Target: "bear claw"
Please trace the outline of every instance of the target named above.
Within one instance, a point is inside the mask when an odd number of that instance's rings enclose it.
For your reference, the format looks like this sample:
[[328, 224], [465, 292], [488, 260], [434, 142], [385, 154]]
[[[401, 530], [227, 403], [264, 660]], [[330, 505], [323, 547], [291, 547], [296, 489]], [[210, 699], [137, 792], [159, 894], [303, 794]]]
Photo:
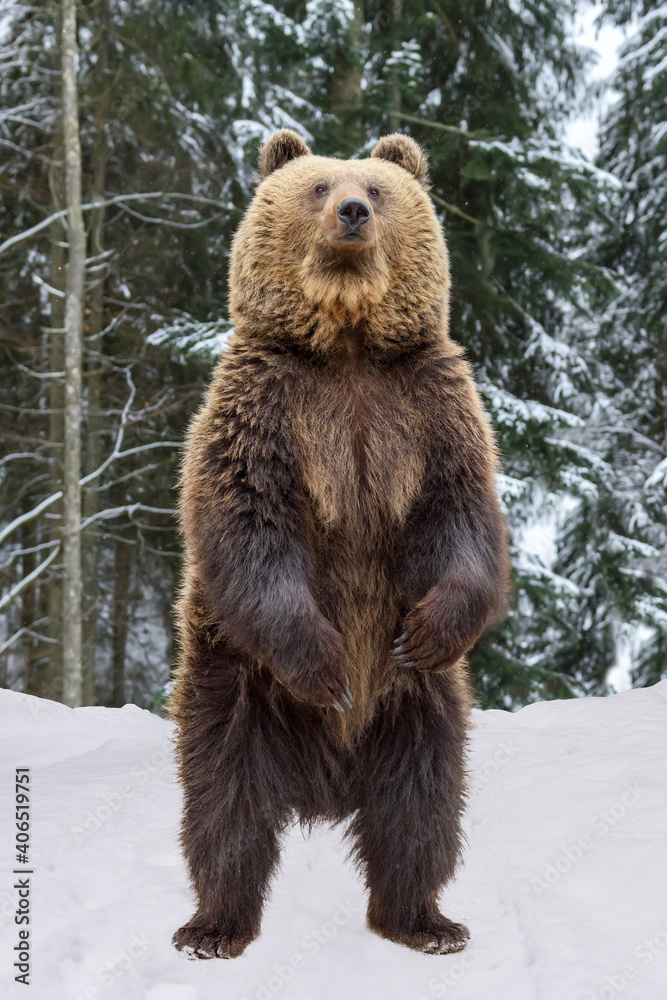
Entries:
[[[318, 702], [318, 707], [324, 708], [331, 707], [335, 708], [340, 714], [344, 714], [346, 709], [351, 709], [353, 705], [353, 698], [349, 688], [349, 677], [345, 674], [345, 686], [342, 691], [335, 700], [328, 704], [323, 702]], [[333, 687], [328, 689], [333, 693]]]
[[435, 938], [426, 945], [423, 949], [425, 954], [452, 954], [464, 950], [468, 942], [468, 938], [461, 938], [458, 940], [446, 940], [439, 938]]

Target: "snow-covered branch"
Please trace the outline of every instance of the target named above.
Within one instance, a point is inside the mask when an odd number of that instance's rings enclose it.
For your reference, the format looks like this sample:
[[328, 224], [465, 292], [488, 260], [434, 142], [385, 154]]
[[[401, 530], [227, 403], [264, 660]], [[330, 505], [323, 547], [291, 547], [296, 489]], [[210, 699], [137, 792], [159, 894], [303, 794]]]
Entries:
[[55, 545], [60, 544], [56, 541], [49, 541], [34, 546], [12, 550], [7, 554], [2, 563], [2, 566], [7, 566], [17, 558], [24, 555], [30, 554], [47, 549], [51, 549]]
[[23, 514], [16, 518], [2, 529], [0, 531], [0, 544], [10, 534], [22, 525], [32, 520], [37, 517], [46, 509], [58, 500], [63, 496], [63, 491], [59, 490], [39, 503], [37, 506], [30, 511]]
[[[130, 388], [130, 392], [122, 412], [120, 424], [117, 434], [114, 449], [97, 468], [79, 481], [80, 487], [84, 487], [99, 476], [115, 461], [134, 455], [162, 448], [172, 448], [179, 449], [183, 447], [182, 442], [176, 441], [163, 441], [151, 442], [122, 450], [122, 444], [126, 427], [129, 421], [130, 410], [136, 394], [136, 388], [132, 379], [129, 367], [126, 371], [126, 377]], [[31, 511], [25, 513], [16, 518], [0, 531], [0, 544], [10, 534], [22, 525], [38, 516], [47, 508], [63, 496], [63, 491], [59, 490], [44, 500]], [[91, 523], [89, 518], [82, 526]], [[105, 512], [100, 512], [101, 517]]]
[[120, 205], [122, 211], [141, 221], [154, 224], [163, 225], [182, 230], [198, 229], [221, 217], [221, 214], [217, 214], [206, 219], [191, 223], [183, 223], [163, 218], [152, 217], [144, 215], [124, 205]]
[[174, 516], [176, 512], [174, 508], [162, 508], [154, 507], [137, 502], [133, 503], [100, 511], [83, 521], [81, 525], [82, 530], [92, 523], [98, 521], [112, 518], [127, 514], [131, 517], [135, 512], [140, 511], [149, 513], [166, 514], [170, 516]]
[[0, 610], [7, 606], [19, 594], [42, 573], [43, 573], [54, 560], [62, 548], [59, 542], [56, 546], [46, 559], [41, 563], [30, 573], [25, 577], [18, 581], [14, 586], [0, 601]]
[[622, 435], [628, 435], [639, 441], [647, 448], [661, 455], [664, 454], [664, 449], [656, 442], [648, 438], [628, 425], [620, 425], [616, 426], [608, 425], [597, 425], [592, 428], [595, 431], [621, 434]]
[[[164, 199], [170, 198], [211, 205], [220, 208], [220, 203], [212, 199], [200, 196], [176, 192], [165, 192], [162, 191], [121, 195], [81, 205], [81, 211], [89, 211], [133, 201]], [[52, 214], [32, 227], [5, 240], [0, 246], [0, 254], [4, 253], [9, 248], [40, 232], [60, 219], [66, 219], [69, 210], [64, 209]]]
[[42, 461], [49, 461], [48, 457], [44, 455], [40, 455], [36, 453], [28, 452], [16, 452], [8, 455], [1, 459], [0, 460], [0, 466], [11, 461], [22, 459], [28, 459]]
[[0, 647], [0, 655], [13, 645], [16, 641], [24, 635], [27, 635], [43, 642], [55, 645], [58, 645], [58, 640], [44, 635], [35, 631], [29, 627], [22, 627], [4, 642]]
[[59, 298], [65, 299], [65, 292], [55, 288], [44, 280], [37, 274], [33, 272], [32, 277], [33, 281], [38, 285], [46, 289], [50, 295], [54, 295]]

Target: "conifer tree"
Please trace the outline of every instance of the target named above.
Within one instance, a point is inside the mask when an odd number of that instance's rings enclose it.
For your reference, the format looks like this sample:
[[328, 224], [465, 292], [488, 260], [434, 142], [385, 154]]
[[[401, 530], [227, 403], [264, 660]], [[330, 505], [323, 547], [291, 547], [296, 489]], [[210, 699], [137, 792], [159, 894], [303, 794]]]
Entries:
[[634, 645], [633, 684], [652, 684], [667, 673], [667, 58], [667, 4], [644, 0], [632, 4], [624, 0], [607, 0], [604, 17], [627, 30], [628, 37], [619, 54], [619, 64], [610, 83], [617, 95], [601, 125], [599, 165], [618, 178], [612, 214], [601, 241], [600, 260], [618, 272], [619, 294], [602, 326], [599, 347], [609, 389], [604, 396], [604, 409], [599, 418], [599, 448], [604, 448], [618, 473], [613, 516], [619, 534], [638, 538], [634, 572], [626, 574], [624, 582], [638, 610], [626, 626]]

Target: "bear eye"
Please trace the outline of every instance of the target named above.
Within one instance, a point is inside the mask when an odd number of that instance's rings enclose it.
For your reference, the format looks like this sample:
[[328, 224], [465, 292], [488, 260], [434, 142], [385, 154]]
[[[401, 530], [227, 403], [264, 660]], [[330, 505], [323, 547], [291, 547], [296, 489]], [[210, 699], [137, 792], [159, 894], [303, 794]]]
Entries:
[[325, 184], [318, 184], [315, 189], [315, 193], [319, 198], [327, 194], [328, 189]]
[[369, 188], [369, 193], [370, 197], [374, 199], [378, 199], [380, 195], [378, 187], [372, 184]]

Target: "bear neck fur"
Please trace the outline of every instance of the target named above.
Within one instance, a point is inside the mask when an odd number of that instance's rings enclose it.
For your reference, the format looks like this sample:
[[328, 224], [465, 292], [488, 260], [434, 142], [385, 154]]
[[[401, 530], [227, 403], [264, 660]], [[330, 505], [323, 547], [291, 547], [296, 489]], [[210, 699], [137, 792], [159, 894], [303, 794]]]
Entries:
[[454, 347], [448, 336], [449, 295], [448, 280], [441, 285], [440, 295], [412, 297], [409, 292], [412, 283], [406, 276], [391, 274], [388, 267], [383, 270], [376, 260], [369, 260], [333, 280], [325, 262], [307, 259], [303, 263], [298, 282], [255, 285], [251, 280], [244, 283], [242, 293], [233, 297], [231, 313], [237, 341], [250, 344], [284, 348], [317, 355], [337, 353], [353, 336], [360, 352], [370, 357], [396, 356], [430, 344]]

